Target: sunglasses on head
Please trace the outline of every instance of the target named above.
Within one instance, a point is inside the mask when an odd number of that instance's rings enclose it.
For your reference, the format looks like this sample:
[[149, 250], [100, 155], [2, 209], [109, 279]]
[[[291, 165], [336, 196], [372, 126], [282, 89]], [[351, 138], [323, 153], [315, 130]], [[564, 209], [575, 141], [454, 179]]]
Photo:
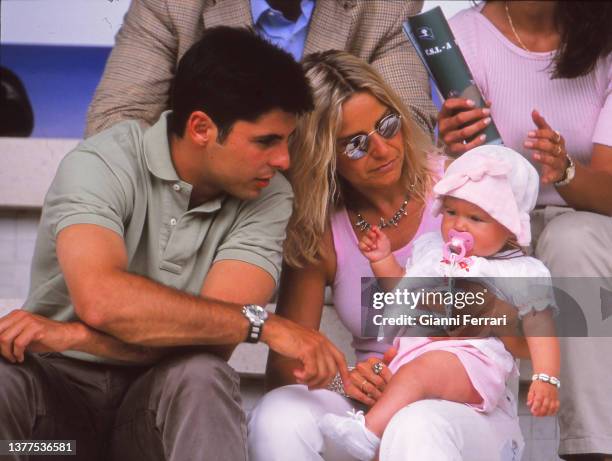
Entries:
[[382, 137], [386, 139], [389, 139], [393, 137], [399, 132], [401, 125], [401, 115], [394, 113], [385, 116], [377, 122], [374, 130], [367, 134], [360, 134], [355, 136], [346, 142], [342, 150], [342, 153], [352, 160], [357, 160], [362, 158], [367, 154], [370, 136], [376, 132]]

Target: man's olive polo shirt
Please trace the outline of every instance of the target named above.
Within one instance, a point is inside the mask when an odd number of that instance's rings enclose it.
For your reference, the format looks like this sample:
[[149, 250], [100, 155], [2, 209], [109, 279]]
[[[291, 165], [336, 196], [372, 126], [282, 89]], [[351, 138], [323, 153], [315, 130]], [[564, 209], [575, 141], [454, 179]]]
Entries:
[[95, 224], [114, 231], [124, 239], [128, 257], [128, 271], [192, 294], [198, 294], [208, 271], [214, 262], [222, 260], [239, 260], [261, 267], [277, 281], [280, 271], [282, 243], [285, 237], [285, 228], [291, 213], [292, 191], [283, 175], [277, 174], [256, 200], [245, 201], [229, 196], [211, 200], [193, 209], [188, 209], [192, 186], [179, 178], [171, 160], [167, 130], [167, 111], [155, 125], [145, 131], [134, 121], [123, 122], [83, 142], [63, 159], [45, 199], [32, 266], [30, 290], [25, 309], [57, 320], [68, 321], [77, 319], [56, 256], [56, 237], [62, 229], [75, 224]]

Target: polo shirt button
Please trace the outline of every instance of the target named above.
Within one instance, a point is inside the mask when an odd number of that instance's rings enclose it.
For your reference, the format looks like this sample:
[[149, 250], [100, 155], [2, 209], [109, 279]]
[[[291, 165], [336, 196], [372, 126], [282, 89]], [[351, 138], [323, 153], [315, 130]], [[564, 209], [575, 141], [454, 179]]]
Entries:
[[181, 190], [181, 186], [177, 183], [174, 183], [176, 184], [172, 184], [174, 185], [172, 186], [174, 190], [178, 192], [179, 191]]
[[177, 224], [177, 220], [174, 218], [170, 219], [170, 222], [169, 222], [171, 226], [175, 226]]

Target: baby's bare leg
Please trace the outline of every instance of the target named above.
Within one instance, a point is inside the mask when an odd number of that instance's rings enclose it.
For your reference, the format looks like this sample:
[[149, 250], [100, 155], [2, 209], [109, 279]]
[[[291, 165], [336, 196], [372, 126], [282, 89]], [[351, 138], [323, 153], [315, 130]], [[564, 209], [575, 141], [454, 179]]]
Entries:
[[369, 411], [365, 418], [366, 427], [380, 438], [387, 425], [395, 413], [407, 405], [420, 400], [431, 399], [439, 399], [464, 403], [477, 404], [482, 402], [482, 397], [474, 388], [461, 362], [454, 354], [444, 351], [431, 351], [400, 367], [386, 387], [381, 397]]

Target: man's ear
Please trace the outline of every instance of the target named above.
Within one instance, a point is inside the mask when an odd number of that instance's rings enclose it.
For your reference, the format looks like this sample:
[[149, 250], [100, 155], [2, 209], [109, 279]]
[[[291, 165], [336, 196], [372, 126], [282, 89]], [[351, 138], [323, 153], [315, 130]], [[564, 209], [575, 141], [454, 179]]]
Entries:
[[199, 111], [193, 111], [187, 120], [185, 131], [185, 135], [194, 143], [199, 146], [204, 147], [215, 143], [217, 139], [218, 133], [217, 127], [210, 117], [205, 112]]

